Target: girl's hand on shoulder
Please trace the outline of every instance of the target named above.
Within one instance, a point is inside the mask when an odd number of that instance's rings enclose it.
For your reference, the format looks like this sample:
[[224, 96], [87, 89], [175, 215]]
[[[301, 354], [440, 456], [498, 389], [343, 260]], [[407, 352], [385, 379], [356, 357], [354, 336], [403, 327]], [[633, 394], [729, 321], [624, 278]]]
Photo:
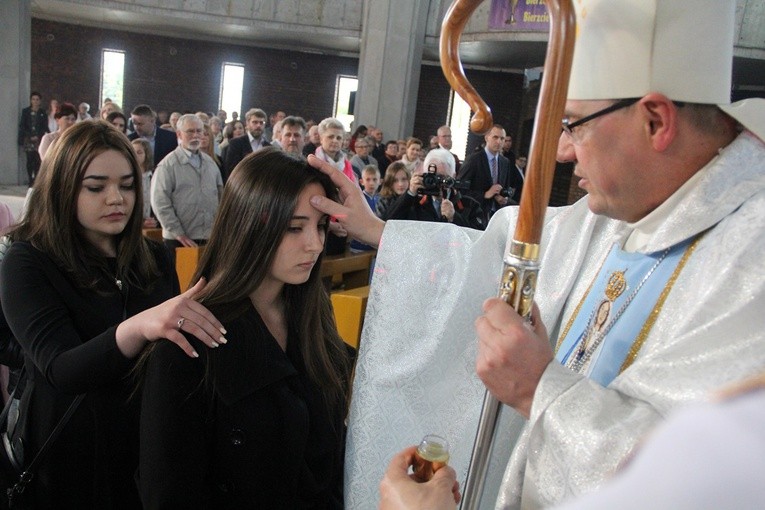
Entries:
[[184, 336], [183, 332], [193, 335], [212, 349], [228, 342], [223, 336], [226, 332], [223, 326], [212, 313], [193, 298], [206, 286], [206, 279], [200, 279], [195, 285], [182, 294], [138, 314], [124, 321], [118, 326], [116, 334], [117, 345], [124, 356], [131, 358], [137, 356], [147, 343], [162, 339], [167, 339], [178, 345], [190, 358], [199, 356]]

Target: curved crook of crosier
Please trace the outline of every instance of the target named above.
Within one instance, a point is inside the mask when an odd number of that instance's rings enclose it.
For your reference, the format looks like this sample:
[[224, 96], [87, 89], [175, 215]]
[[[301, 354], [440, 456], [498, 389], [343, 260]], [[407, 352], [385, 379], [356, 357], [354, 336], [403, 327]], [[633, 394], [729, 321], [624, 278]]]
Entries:
[[459, 45], [462, 32], [471, 15], [482, 0], [454, 0], [445, 15], [441, 30], [440, 43], [440, 59], [442, 71], [451, 86], [468, 104], [475, 113], [470, 122], [470, 130], [476, 134], [483, 134], [491, 129], [493, 122], [491, 110], [467, 79], [464, 73], [459, 53]]

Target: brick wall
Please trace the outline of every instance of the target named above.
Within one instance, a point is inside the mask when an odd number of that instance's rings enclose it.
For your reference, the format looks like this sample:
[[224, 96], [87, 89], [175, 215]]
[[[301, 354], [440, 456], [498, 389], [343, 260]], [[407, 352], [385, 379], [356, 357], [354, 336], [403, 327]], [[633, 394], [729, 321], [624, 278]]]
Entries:
[[101, 51], [106, 48], [126, 51], [123, 109], [130, 109], [137, 104], [147, 103], [156, 110], [203, 111], [218, 110], [221, 66], [224, 61], [245, 64], [243, 110], [253, 106], [261, 107], [269, 113], [278, 109], [320, 120], [332, 114], [337, 74], [357, 74], [358, 60], [354, 58], [315, 55], [291, 51], [283, 51], [203, 41], [181, 39], [80, 26], [32, 19], [32, 89], [42, 92], [45, 103], [51, 97], [76, 103], [86, 101], [96, 112], [99, 98]]
[[[523, 91], [523, 76], [518, 74], [472, 70], [467, 69], [465, 75], [492, 110], [494, 122], [502, 125], [510, 135], [515, 136], [519, 122], [519, 115]], [[439, 127], [445, 123], [449, 104], [450, 88], [439, 66], [423, 65], [421, 71], [414, 131], [414, 135], [421, 139], [426, 143]], [[483, 138], [470, 134], [468, 141], [468, 153], [477, 145], [483, 142]]]
[[421, 139], [427, 148], [430, 137], [436, 134], [438, 128], [446, 123], [446, 118], [448, 113], [450, 93], [450, 87], [439, 66], [431, 65], [422, 65], [421, 70], [413, 132], [414, 136]]

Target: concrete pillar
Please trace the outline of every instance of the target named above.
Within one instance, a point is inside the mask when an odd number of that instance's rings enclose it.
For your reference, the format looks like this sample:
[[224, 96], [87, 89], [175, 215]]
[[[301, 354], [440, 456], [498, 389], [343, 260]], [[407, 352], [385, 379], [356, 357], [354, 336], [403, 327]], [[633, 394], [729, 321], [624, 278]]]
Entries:
[[354, 108], [355, 125], [375, 125], [383, 130], [385, 140], [411, 135], [413, 130], [429, 4], [429, 0], [390, 0], [365, 2], [362, 17], [362, 38], [358, 73], [359, 85]]
[[17, 144], [18, 132], [18, 124], [22, 108], [29, 105], [31, 62], [31, 13], [29, 0], [3, 0], [0, 4], [0, 46], [3, 52], [0, 65], [0, 115], [5, 121], [0, 124], [0, 184], [16, 185], [26, 183], [25, 156]]

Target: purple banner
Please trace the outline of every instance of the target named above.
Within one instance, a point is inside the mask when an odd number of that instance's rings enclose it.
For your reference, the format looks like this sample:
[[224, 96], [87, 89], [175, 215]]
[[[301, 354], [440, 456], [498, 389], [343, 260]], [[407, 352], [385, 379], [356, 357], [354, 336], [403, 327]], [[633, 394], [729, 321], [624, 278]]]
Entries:
[[489, 18], [489, 29], [494, 30], [519, 31], [549, 31], [549, 15], [544, 0], [492, 0]]

